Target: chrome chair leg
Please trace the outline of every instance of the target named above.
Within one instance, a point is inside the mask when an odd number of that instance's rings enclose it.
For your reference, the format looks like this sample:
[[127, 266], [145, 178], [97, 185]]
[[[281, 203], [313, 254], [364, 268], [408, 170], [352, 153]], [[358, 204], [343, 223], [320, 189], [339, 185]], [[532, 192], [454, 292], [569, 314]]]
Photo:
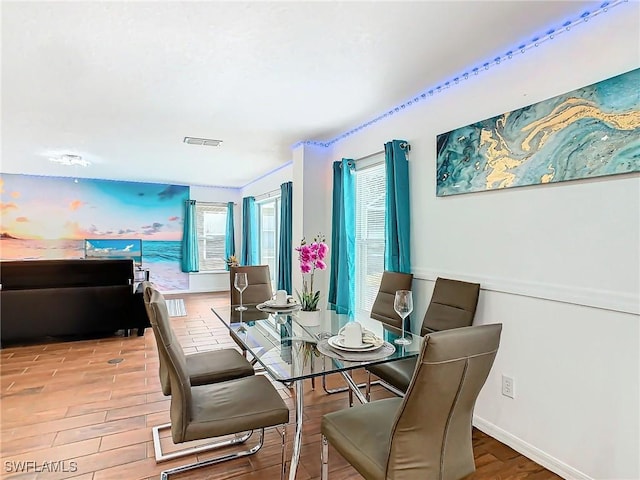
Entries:
[[[376, 380], [372, 382], [371, 379], [371, 372], [367, 370], [367, 375], [368, 373], [366, 384], [364, 385], [366, 388], [365, 393], [365, 397], [368, 403], [370, 401], [371, 385], [379, 385], [394, 394], [400, 397], [404, 397], [405, 393], [392, 385], [381, 379]], [[359, 387], [363, 387], [360, 384]]]
[[322, 444], [321, 453], [321, 480], [328, 480], [328, 442], [325, 436], [323, 434], [321, 437]]
[[[341, 393], [349, 390], [349, 387], [339, 387], [331, 389], [327, 387], [326, 380], [326, 375], [322, 375], [322, 386], [324, 391], [328, 394], [332, 394]], [[384, 386], [380, 380], [376, 380], [371, 383], [371, 385], [380, 385]], [[358, 384], [358, 388], [367, 388], [367, 383]]]
[[281, 468], [281, 480], [284, 480], [286, 475], [286, 425], [284, 425], [282, 429], [282, 434], [281, 432], [282, 439], [281, 462], [282, 467]]
[[[349, 407], [352, 407], [353, 405], [353, 390], [354, 389], [350, 388], [348, 390], [348, 397]], [[350, 370], [347, 374], [351, 379], [353, 382], [353, 372], [351, 371]], [[358, 388], [357, 386], [356, 384], [356, 388]]]
[[207, 460], [192, 463], [185, 465], [172, 468], [161, 472], [160, 479], [163, 480], [168, 480], [169, 476], [172, 475], [205, 467], [230, 460], [255, 454], [262, 448], [264, 441], [264, 429], [260, 429], [260, 435], [258, 444], [251, 448], [244, 451], [231, 453]]
[[402, 391], [392, 385], [381, 379], [379, 379], [372, 382], [371, 381], [371, 385], [379, 385], [397, 396], [401, 397], [405, 397], [405, 392]]
[[245, 443], [252, 435], [253, 431], [250, 431], [235, 435], [235, 438], [184, 449], [170, 453], [163, 453], [160, 437], [160, 430], [171, 430], [171, 423], [161, 425], [152, 427], [153, 444], [156, 463], [158, 463], [193, 454], [217, 449], [223, 447]]
[[[314, 356], [312, 354], [310, 364], [310, 370], [311, 374], [314, 374], [315, 370], [314, 360]], [[315, 376], [311, 377], [311, 386], [312, 390], [315, 390]]]
[[352, 378], [347, 372], [340, 372], [342, 376], [345, 381], [350, 387], [349, 391], [350, 391], [349, 399], [350, 401], [350, 407], [353, 406], [353, 396], [355, 396], [362, 405], [368, 403], [365, 397], [358, 387], [358, 386]]

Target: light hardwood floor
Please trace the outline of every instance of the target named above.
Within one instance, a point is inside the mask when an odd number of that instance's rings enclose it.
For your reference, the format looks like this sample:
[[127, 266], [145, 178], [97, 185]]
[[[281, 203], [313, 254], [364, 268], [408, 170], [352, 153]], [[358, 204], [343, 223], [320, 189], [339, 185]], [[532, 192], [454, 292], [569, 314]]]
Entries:
[[[158, 358], [152, 330], [147, 329], [144, 336], [120, 337], [8, 347], [1, 350], [0, 453], [2, 460], [0, 478], [49, 480], [72, 478], [83, 480], [117, 480], [157, 479], [162, 468], [182, 464], [185, 460], [175, 460], [156, 466], [150, 427], [169, 421], [169, 398], [162, 395], [158, 378]], [[187, 353], [222, 348], [236, 348], [226, 329], [210, 311], [211, 306], [228, 304], [228, 293], [180, 295], [185, 300], [187, 316], [171, 318], [174, 328]], [[474, 429], [474, 451], [477, 471], [466, 480], [509, 479], [543, 480], [560, 478], [506, 446]], [[225, 479], [279, 479], [280, 446], [278, 433], [270, 429], [266, 436], [265, 447], [255, 455], [173, 477], [180, 480]], [[313, 391], [307, 383], [305, 391], [305, 412], [302, 451], [297, 480], [319, 479], [320, 419], [324, 413], [347, 407], [347, 394], [326, 395], [319, 386]], [[334, 480], [357, 479], [362, 477], [336, 452], [330, 449], [330, 478]], [[295, 422], [293, 391], [279, 384], [275, 384], [291, 411], [291, 420], [288, 426], [287, 457], [291, 455], [291, 441]], [[390, 395], [383, 388], [374, 389], [374, 399]], [[340, 377], [329, 377], [329, 386], [339, 386]], [[48, 321], [56, 321], [54, 311]]]

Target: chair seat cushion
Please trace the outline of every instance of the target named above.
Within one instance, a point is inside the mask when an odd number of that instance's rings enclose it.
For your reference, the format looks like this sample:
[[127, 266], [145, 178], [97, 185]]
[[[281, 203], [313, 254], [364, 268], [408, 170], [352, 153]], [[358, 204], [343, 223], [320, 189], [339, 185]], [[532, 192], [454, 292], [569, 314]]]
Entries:
[[213, 437], [289, 423], [289, 410], [277, 391], [265, 376], [255, 375], [221, 383], [192, 387], [192, 418], [187, 422], [184, 441]]
[[202, 385], [249, 376], [255, 374], [252, 365], [237, 351], [233, 349], [223, 349], [186, 355], [187, 368], [192, 386]]
[[390, 398], [352, 407], [327, 414], [322, 417], [321, 432], [343, 457], [356, 468], [361, 475], [370, 480], [384, 480], [386, 471], [387, 459], [389, 455], [392, 429], [399, 409], [402, 403], [402, 398]]
[[366, 369], [383, 380], [401, 391], [406, 392], [416, 367], [417, 357], [413, 357], [397, 361], [368, 366]]

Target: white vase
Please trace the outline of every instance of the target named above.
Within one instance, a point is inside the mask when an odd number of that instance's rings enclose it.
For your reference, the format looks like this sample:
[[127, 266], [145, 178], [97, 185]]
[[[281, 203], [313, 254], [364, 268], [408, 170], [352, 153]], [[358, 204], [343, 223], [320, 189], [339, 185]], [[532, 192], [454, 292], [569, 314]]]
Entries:
[[298, 320], [301, 325], [308, 326], [318, 326], [320, 323], [320, 317], [321, 311], [319, 310], [311, 311], [307, 311], [299, 310], [298, 313]]

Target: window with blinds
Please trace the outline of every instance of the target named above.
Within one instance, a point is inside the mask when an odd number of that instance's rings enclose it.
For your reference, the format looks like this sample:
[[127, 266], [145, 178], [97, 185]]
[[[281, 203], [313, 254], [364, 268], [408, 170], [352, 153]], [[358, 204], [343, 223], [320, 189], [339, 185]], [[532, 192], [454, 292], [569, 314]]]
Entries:
[[227, 213], [227, 208], [226, 204], [220, 203], [196, 203], [197, 231], [199, 255], [199, 271], [203, 272], [224, 269], [226, 264], [225, 253], [225, 244]]
[[259, 246], [260, 264], [265, 265], [269, 265], [269, 269], [272, 283], [275, 289], [275, 281], [277, 270], [279, 246], [280, 216], [280, 196], [277, 196], [258, 202], [259, 222]]
[[383, 159], [379, 159], [376, 163], [357, 169], [355, 179], [355, 204], [356, 238], [356, 308], [363, 312], [370, 312], [379, 288], [384, 270], [385, 226], [385, 167]]

